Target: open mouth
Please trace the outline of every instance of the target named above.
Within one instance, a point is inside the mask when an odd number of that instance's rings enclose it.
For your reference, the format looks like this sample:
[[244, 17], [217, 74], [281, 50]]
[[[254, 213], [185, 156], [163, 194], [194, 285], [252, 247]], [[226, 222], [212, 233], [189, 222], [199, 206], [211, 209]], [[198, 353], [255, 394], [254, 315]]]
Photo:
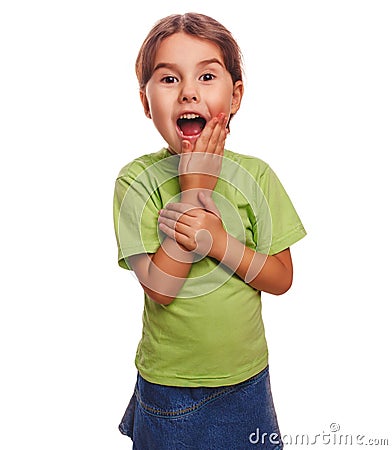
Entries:
[[183, 136], [186, 137], [198, 136], [204, 128], [206, 124], [206, 120], [198, 114], [188, 113], [190, 114], [184, 114], [179, 117], [177, 121], [177, 125]]

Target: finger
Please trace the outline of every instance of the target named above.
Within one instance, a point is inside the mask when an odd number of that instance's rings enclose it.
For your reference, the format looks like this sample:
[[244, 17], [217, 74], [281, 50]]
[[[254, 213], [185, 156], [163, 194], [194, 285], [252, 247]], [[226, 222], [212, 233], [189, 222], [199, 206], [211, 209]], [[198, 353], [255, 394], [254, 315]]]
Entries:
[[197, 140], [195, 145], [194, 152], [206, 152], [207, 150], [208, 144], [213, 133], [219, 121], [217, 117], [214, 117], [207, 123], [200, 136]]
[[200, 139], [197, 141], [195, 149], [197, 151], [202, 151], [213, 154], [219, 153], [223, 153], [222, 150], [227, 133], [226, 132], [226, 126], [227, 118], [224, 113], [220, 113], [216, 118], [216, 122], [214, 121], [215, 125], [209, 129], [209, 133], [205, 135], [205, 139], [200, 142], [206, 148], [198, 149], [197, 145]]
[[181, 144], [182, 145], [181, 150], [179, 165], [178, 167], [179, 173], [183, 173], [186, 172], [190, 154], [192, 149], [191, 145], [189, 141], [183, 140]]
[[179, 221], [183, 214], [173, 211], [167, 211], [163, 210], [160, 214], [158, 218], [158, 221], [159, 223], [164, 222], [168, 224], [168, 225], [173, 222], [174, 222], [174, 224]]
[[187, 235], [177, 230], [175, 230], [163, 223], [162, 222], [159, 226], [160, 230], [164, 233], [170, 238], [176, 241], [177, 243], [182, 245], [189, 250], [193, 250], [195, 246], [191, 243], [195, 241]]
[[161, 218], [159, 221], [158, 225], [160, 226], [162, 224], [175, 231], [182, 234], [189, 236], [191, 232], [191, 227], [185, 223], [180, 221], [168, 218]]
[[160, 228], [160, 225], [164, 224], [165, 226], [170, 228], [170, 229], [174, 230], [176, 229], [176, 225], [178, 222], [177, 220], [166, 217], [159, 217], [158, 221], [158, 225]]
[[176, 203], [168, 203], [165, 207], [165, 209], [161, 210], [160, 213], [161, 214], [166, 210], [174, 211], [178, 212], [182, 214], [186, 214], [193, 215], [189, 213], [191, 213], [193, 209], [194, 210], [197, 209], [194, 205], [186, 203], [182, 203], [178, 202]]
[[170, 238], [174, 240], [176, 240], [176, 231], [167, 225], [163, 223], [160, 223], [159, 225], [159, 229]]
[[217, 125], [215, 127], [210, 137], [206, 151], [208, 153], [215, 154], [216, 152], [217, 147], [220, 140], [221, 133], [224, 128], [222, 117], [219, 116]]
[[158, 222], [161, 223], [165, 223], [173, 228], [175, 227], [176, 223], [181, 223], [191, 227], [192, 223], [192, 218], [186, 214], [180, 213], [175, 211], [163, 210], [159, 217], [158, 218]]
[[227, 135], [228, 135], [228, 131], [226, 127], [226, 116], [224, 116], [224, 121], [223, 121], [218, 140], [214, 153], [220, 156], [222, 156], [224, 152], [224, 148]]
[[190, 153], [192, 149], [191, 143], [189, 141], [185, 140], [183, 140], [182, 143], [182, 153]]

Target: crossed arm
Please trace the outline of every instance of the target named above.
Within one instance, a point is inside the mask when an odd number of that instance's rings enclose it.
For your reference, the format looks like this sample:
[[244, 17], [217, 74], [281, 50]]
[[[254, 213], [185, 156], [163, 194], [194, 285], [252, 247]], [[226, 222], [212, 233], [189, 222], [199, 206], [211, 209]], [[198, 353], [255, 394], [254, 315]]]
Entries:
[[181, 202], [169, 204], [160, 212], [158, 221], [159, 227], [166, 236], [156, 254], [140, 254], [129, 257], [129, 262], [132, 266], [143, 288], [149, 297], [160, 304], [167, 305], [174, 300], [186, 280], [196, 255], [212, 257], [224, 264], [255, 289], [278, 295], [287, 291], [291, 287], [293, 271], [289, 247], [276, 255], [264, 255], [249, 248], [228, 233], [224, 229], [219, 212], [212, 199], [211, 195], [220, 173], [226, 134], [226, 118], [222, 115], [209, 121], [193, 148], [189, 142], [184, 141], [180, 158], [179, 173], [181, 192]]

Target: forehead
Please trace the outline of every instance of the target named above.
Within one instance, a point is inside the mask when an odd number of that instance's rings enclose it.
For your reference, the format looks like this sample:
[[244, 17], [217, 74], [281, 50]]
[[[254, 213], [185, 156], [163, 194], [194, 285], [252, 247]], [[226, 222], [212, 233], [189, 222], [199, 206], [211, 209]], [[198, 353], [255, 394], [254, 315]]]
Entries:
[[224, 65], [223, 55], [218, 45], [209, 40], [196, 37], [183, 32], [178, 32], [164, 39], [158, 47], [156, 52], [154, 65], [164, 62], [166, 63], [177, 62], [187, 63], [213, 59], [217, 59]]

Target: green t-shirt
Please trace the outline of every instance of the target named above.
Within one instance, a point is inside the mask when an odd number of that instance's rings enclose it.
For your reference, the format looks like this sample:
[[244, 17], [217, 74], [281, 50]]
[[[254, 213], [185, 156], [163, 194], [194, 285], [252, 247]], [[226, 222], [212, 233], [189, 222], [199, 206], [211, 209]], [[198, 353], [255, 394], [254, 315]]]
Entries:
[[[158, 304], [145, 295], [142, 337], [138, 346], [135, 363], [142, 377], [153, 383], [175, 386], [219, 386], [239, 383], [253, 376], [265, 368], [268, 363], [268, 352], [261, 313], [260, 292], [248, 285], [232, 271], [212, 258], [206, 257], [194, 262], [187, 279], [175, 300], [168, 307]], [[233, 236], [254, 250], [266, 254], [277, 254], [305, 236], [306, 232], [289, 198], [277, 177], [268, 165], [259, 159], [225, 150], [220, 176], [212, 197], [221, 213], [224, 228]], [[166, 148], [157, 152], [137, 158], [122, 169], [116, 181], [114, 200], [114, 219], [118, 250], [118, 262], [121, 267], [130, 269], [125, 258], [135, 254], [156, 252], [165, 236], [157, 227], [158, 212], [168, 203], [179, 201], [180, 191], [178, 176], [179, 155], [171, 155]]]

